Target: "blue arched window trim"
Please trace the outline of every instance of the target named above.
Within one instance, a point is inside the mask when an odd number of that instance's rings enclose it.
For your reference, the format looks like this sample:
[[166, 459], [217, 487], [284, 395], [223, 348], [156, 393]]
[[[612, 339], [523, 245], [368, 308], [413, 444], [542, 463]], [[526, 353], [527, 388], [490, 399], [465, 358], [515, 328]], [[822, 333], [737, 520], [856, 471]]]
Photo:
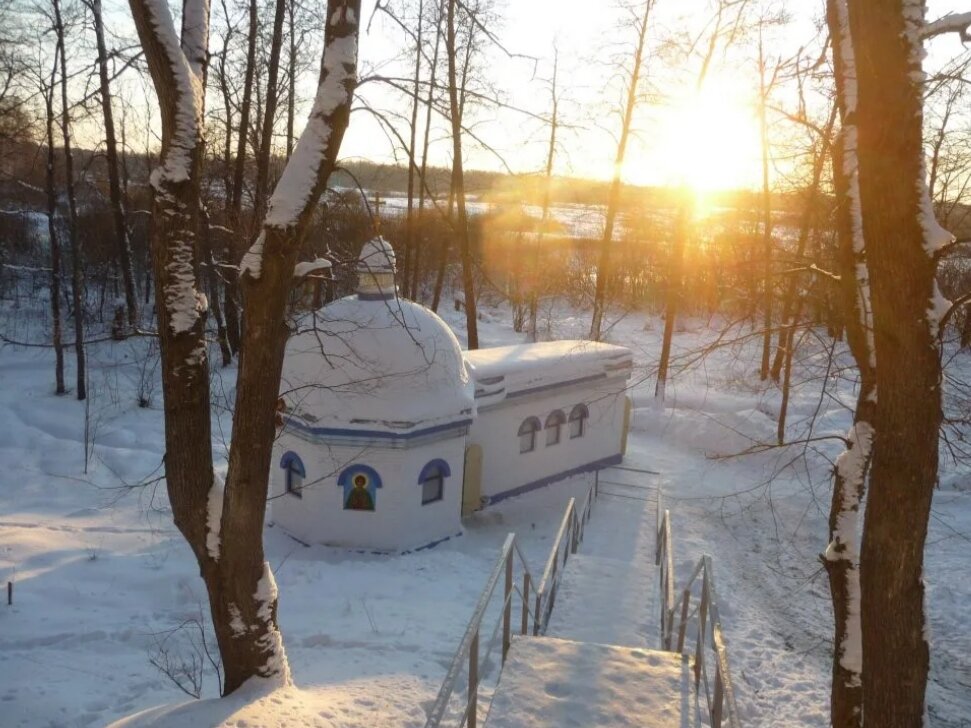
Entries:
[[[381, 477], [375, 469], [365, 464], [354, 464], [344, 469], [338, 477], [338, 486], [343, 489], [342, 502], [345, 510], [351, 510], [372, 511], [376, 510], [376, 490], [382, 487]], [[364, 475], [366, 479], [366, 485], [364, 489], [370, 497], [370, 508], [361, 507], [357, 500], [353, 501], [349, 500], [355, 485], [355, 480], [357, 475]]]
[[303, 480], [306, 476], [306, 470], [301, 458], [294, 451], [288, 451], [281, 456], [280, 467], [285, 470], [285, 488], [286, 492], [297, 497], [302, 497]]
[[444, 479], [451, 476], [451, 469], [447, 462], [441, 459], [433, 459], [422, 468], [419, 477], [418, 484], [422, 486], [422, 506], [443, 500], [444, 496]]
[[437, 469], [443, 477], [451, 477], [451, 472], [450, 467], [446, 461], [442, 459], [433, 459], [423, 467], [419, 476], [418, 483], [420, 484], [426, 480]]

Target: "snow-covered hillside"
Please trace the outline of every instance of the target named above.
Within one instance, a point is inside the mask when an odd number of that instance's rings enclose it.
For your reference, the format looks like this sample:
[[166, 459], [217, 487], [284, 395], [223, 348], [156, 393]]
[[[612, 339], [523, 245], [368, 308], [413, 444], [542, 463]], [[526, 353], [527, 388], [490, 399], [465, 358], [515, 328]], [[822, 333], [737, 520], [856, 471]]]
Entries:
[[[143, 364], [147, 342], [101, 343], [90, 347], [89, 404], [52, 395], [52, 355], [47, 349], [3, 347], [0, 357], [0, 580], [14, 582], [13, 606], [0, 605], [0, 724], [7, 726], [95, 726], [157, 706], [191, 700], [151, 663], [169, 660], [170, 670], [191, 659], [205, 665], [202, 696], [212, 698], [219, 688], [202, 645], [198, 623], [207, 621], [204, 588], [193, 559], [171, 522], [161, 470], [163, 440], [160, 389]], [[817, 557], [825, 547], [829, 463], [848, 424], [853, 386], [828, 367], [826, 352], [805, 341], [789, 416], [791, 438], [800, 439], [814, 420], [814, 442], [719, 459], [774, 440], [778, 393], [760, 386], [745, 344], [719, 349], [688, 371], [675, 371], [665, 411], [654, 409], [652, 368], [659, 346], [658, 321], [631, 314], [610, 329], [609, 339], [635, 350], [634, 417], [627, 461], [654, 471], [674, 517], [676, 565], [683, 575], [703, 552], [713, 553], [738, 700], [747, 726], [822, 726], [827, 725], [830, 621], [826, 580]], [[567, 499], [585, 490], [586, 479], [578, 478], [508, 501], [475, 516], [462, 537], [428, 551], [404, 556], [373, 556], [300, 545], [273, 527], [266, 528], [267, 553], [281, 591], [280, 618], [296, 686], [287, 691], [165, 711], [171, 726], [230, 720], [239, 725], [421, 726], [506, 532], [517, 531], [534, 570], [540, 570]], [[971, 475], [945, 459], [943, 485], [936, 494], [927, 557], [928, 602], [932, 626], [931, 726], [966, 726], [971, 710], [971, 582]], [[234, 370], [215, 370], [216, 452], [222, 452], [229, 430]], [[487, 308], [479, 335], [487, 346], [518, 342], [506, 310]], [[707, 321], [697, 320], [675, 335], [678, 352], [696, 351], [716, 338]], [[553, 334], [564, 338], [583, 334], [589, 318], [563, 307], [552, 318]], [[447, 311], [448, 321], [463, 339], [463, 315]], [[137, 407], [138, 390], [154, 395], [150, 408]], [[949, 364], [971, 369], [971, 358], [962, 353]], [[91, 443], [85, 472], [85, 411]]]

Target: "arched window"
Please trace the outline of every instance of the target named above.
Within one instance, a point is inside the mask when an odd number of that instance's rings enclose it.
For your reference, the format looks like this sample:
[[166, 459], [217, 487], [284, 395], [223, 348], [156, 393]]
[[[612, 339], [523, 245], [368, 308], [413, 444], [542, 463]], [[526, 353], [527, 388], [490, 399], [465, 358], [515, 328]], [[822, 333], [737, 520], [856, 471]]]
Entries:
[[569, 424], [570, 438], [573, 439], [583, 437], [586, 431], [586, 421], [589, 416], [588, 408], [583, 404], [578, 404], [572, 410], [569, 417]]
[[382, 487], [381, 479], [377, 472], [369, 466], [361, 464], [356, 464], [345, 469], [338, 478], [338, 484], [343, 490], [343, 506], [344, 510], [374, 511], [376, 506], [376, 490]]
[[538, 418], [534, 417], [528, 417], [521, 425], [518, 432], [520, 443], [520, 453], [527, 453], [535, 450], [536, 444], [536, 432], [541, 429], [541, 424]]
[[441, 459], [435, 459], [426, 464], [419, 475], [419, 484], [422, 488], [422, 506], [442, 500], [444, 495], [444, 480], [451, 475], [450, 468], [447, 462]]
[[280, 466], [285, 472], [285, 492], [296, 497], [302, 497], [302, 492], [303, 482], [306, 475], [305, 467], [299, 456], [294, 452], [288, 451], [281, 457]]
[[546, 432], [546, 445], [551, 446], [560, 443], [562, 425], [566, 422], [566, 418], [563, 412], [559, 410], [554, 410], [547, 418], [545, 426]]

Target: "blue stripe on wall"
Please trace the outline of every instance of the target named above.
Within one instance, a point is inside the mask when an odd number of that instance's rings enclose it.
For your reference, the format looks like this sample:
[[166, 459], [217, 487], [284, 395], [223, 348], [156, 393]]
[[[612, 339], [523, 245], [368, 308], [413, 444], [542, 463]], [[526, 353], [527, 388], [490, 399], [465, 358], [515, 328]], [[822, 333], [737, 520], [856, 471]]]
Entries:
[[617, 454], [612, 456], [588, 463], [581, 466], [546, 477], [488, 497], [485, 506], [491, 506], [505, 499], [516, 496], [544, 487], [560, 480], [612, 466], [621, 463], [623, 459], [622, 454]]
[[472, 423], [471, 418], [443, 424], [427, 428], [403, 432], [341, 428], [313, 427], [305, 425], [291, 417], [286, 417], [286, 426], [314, 435], [326, 436], [350, 437], [399, 440], [405, 440], [445, 431], [451, 429], [466, 426]]

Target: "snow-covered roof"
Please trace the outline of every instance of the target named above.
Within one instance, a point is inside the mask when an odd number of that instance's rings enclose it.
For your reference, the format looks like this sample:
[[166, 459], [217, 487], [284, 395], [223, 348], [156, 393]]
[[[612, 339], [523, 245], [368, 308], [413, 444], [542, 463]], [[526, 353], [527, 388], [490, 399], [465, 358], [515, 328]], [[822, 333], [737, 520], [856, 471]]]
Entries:
[[332, 263], [327, 259], [319, 257], [312, 261], [300, 262], [295, 265], [294, 274], [294, 278], [300, 278], [325, 270], [332, 268]]
[[565, 340], [489, 348], [463, 352], [470, 367], [478, 398], [500, 399], [504, 396], [527, 393], [531, 391], [601, 379], [611, 376], [628, 376], [632, 366], [632, 352], [625, 347], [584, 340]]
[[374, 299], [351, 296], [336, 301], [298, 320], [298, 332], [287, 341], [280, 392], [287, 402], [290, 422], [296, 428], [324, 436], [331, 434], [352, 436], [356, 433], [410, 433], [470, 420], [475, 396], [458, 341], [443, 319], [419, 305], [401, 298]]

